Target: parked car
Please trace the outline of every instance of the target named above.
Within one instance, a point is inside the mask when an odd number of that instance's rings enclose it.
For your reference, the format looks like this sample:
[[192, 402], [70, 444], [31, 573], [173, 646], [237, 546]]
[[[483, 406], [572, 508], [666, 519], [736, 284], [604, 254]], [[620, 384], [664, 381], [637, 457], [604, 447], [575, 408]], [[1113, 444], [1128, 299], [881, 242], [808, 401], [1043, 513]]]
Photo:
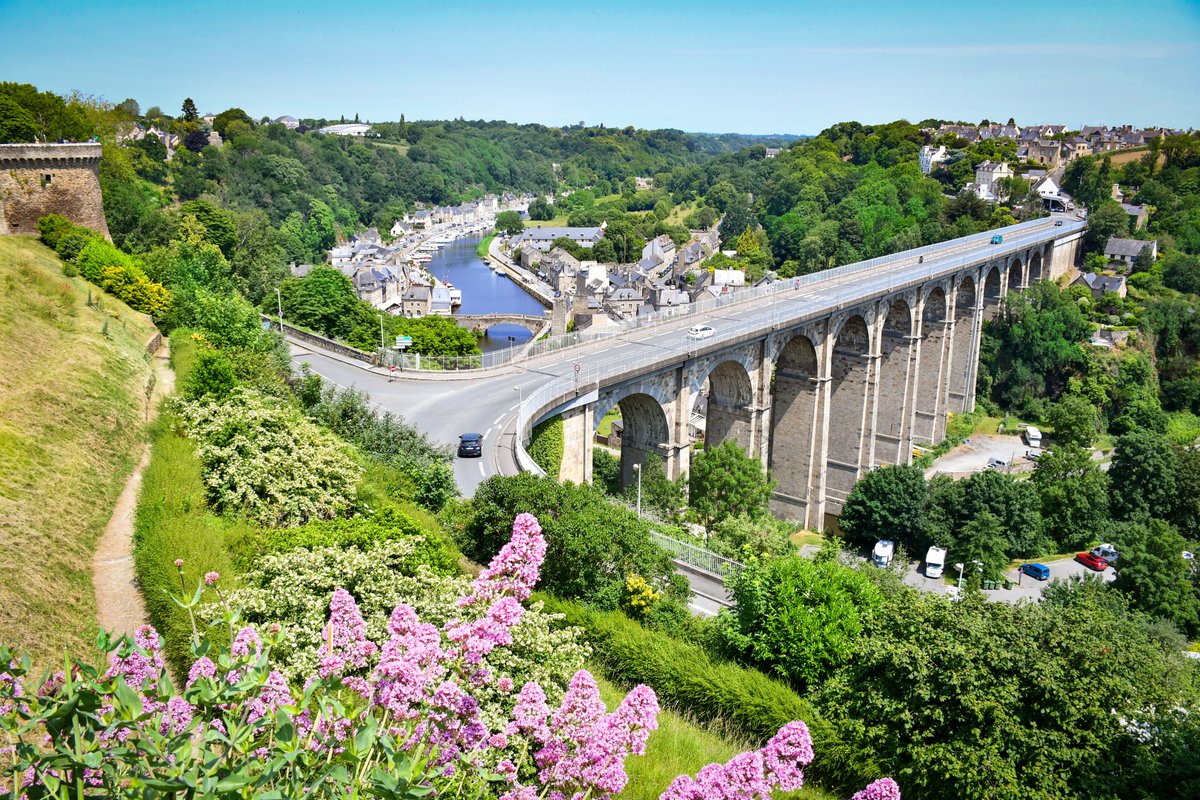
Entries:
[[998, 234], [991, 237], [991, 244], [1001, 244], [1003, 241], [1003, 236]]
[[990, 457], [987, 462], [987, 469], [1001, 469], [1009, 466], [1009, 462], [1004, 459], [996, 457]]
[[1042, 455], [1042, 451], [1039, 449], [1028, 449], [1025, 455], [1028, 460], [1035, 461]]
[[478, 433], [464, 433], [460, 435], [460, 443], [456, 454], [460, 457], [482, 457], [482, 435]]
[[1108, 568], [1108, 564], [1105, 559], [1090, 552], [1080, 553], [1075, 556], [1075, 560], [1087, 567], [1098, 572], [1102, 572]]
[[711, 326], [705, 325], [695, 325], [688, 329], [687, 336], [690, 339], [699, 339], [710, 338], [715, 334], [715, 330]]
[[1020, 566], [1019, 571], [1036, 579], [1042, 581], [1048, 580], [1050, 576], [1049, 568], [1045, 565], [1040, 563], [1028, 563]]
[[1091, 550], [1091, 554], [1099, 557], [1112, 564], [1118, 560], [1119, 556], [1118, 552], [1112, 544], [1104, 543], [1095, 547]]

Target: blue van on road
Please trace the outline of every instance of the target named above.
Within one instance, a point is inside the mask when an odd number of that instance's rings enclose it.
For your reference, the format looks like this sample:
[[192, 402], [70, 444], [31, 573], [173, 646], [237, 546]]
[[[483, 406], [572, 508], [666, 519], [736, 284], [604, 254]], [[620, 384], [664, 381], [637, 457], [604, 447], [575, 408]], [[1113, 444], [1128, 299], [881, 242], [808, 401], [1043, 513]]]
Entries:
[[1048, 580], [1050, 576], [1049, 568], [1045, 565], [1040, 563], [1028, 563], [1020, 566], [1019, 571], [1036, 579], [1042, 581]]

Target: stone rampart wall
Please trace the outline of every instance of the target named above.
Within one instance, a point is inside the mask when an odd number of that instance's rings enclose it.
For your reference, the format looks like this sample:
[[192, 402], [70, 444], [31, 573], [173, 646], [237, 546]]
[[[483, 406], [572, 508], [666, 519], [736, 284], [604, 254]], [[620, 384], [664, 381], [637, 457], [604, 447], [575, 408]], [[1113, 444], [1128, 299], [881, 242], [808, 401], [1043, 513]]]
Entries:
[[98, 171], [102, 148], [99, 143], [59, 144], [31, 144], [0, 144], [0, 234], [37, 235], [36, 224], [39, 218], [54, 212], [110, 238], [104, 214]]

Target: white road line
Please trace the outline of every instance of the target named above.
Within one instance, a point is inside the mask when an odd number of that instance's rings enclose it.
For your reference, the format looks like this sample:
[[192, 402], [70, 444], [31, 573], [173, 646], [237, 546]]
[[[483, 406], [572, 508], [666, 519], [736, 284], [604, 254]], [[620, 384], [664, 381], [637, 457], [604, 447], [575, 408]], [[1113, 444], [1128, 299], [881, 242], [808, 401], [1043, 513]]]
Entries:
[[494, 421], [493, 426], [496, 426], [500, 424], [504, 417], [503, 413], [501, 416], [500, 416]]
[[486, 474], [484, 469], [484, 465], [480, 462], [478, 465], [481, 476], [486, 478]]

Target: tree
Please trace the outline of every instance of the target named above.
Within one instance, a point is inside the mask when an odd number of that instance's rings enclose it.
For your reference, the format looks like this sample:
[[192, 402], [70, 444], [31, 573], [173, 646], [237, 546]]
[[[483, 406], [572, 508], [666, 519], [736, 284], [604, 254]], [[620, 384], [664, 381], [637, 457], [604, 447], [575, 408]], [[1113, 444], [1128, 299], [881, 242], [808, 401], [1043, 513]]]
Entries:
[[1163, 281], [1165, 285], [1178, 291], [1190, 294], [1200, 294], [1200, 256], [1186, 254], [1180, 251], [1171, 251], [1162, 258], [1163, 276]]
[[185, 122], [196, 122], [199, 118], [197, 107], [192, 99], [189, 97], [183, 101], [181, 111]]
[[1000, 519], [986, 509], [967, 517], [967, 521], [959, 531], [955, 542], [951, 549], [951, 557], [964, 565], [965, 576], [970, 585], [975, 585], [977, 578], [998, 579], [1009, 564], [1007, 553], [1008, 538]]
[[185, 148], [193, 153], [199, 154], [208, 144], [208, 136], [204, 131], [198, 130], [191, 130], [184, 136], [183, 143]]
[[524, 223], [517, 211], [501, 211], [496, 217], [495, 222], [496, 230], [511, 235], [515, 235], [521, 233], [524, 229]]
[[245, 124], [249, 128], [253, 126], [253, 121], [245, 111], [240, 108], [235, 107], [226, 110], [216, 115], [212, 124], [214, 130], [224, 138], [233, 138], [226, 135], [229, 130], [229, 125], [234, 122], [240, 122]]
[[5, 95], [0, 94], [0, 143], [18, 143], [34, 141], [38, 135], [38, 127], [34, 118], [27, 110]]
[[1103, 202], [1097, 207], [1089, 210], [1085, 240], [1089, 249], [1103, 251], [1109, 239], [1114, 236], [1119, 236], [1127, 232], [1128, 226], [1128, 217], [1123, 208], [1116, 202], [1110, 199]]
[[1053, 427], [1053, 437], [1056, 445], [1075, 445], [1086, 448], [1090, 446], [1092, 441], [1098, 433], [1098, 414], [1096, 408], [1087, 399], [1077, 395], [1065, 395], [1059, 402], [1052, 405], [1047, 412], [1047, 422]]
[[723, 617], [719, 635], [730, 650], [801, 688], [820, 685], [833, 670], [849, 662], [856, 648], [865, 616], [883, 605], [883, 595], [865, 573], [831, 560], [816, 561], [792, 556], [751, 563], [740, 573], [729, 579], [730, 589], [737, 613]]
[[1111, 507], [1115, 517], [1128, 520], [1150, 517], [1166, 518], [1174, 506], [1176, 490], [1175, 458], [1164, 437], [1151, 431], [1136, 429], [1120, 436], [1117, 440], [1109, 474], [1111, 481]]
[[1191, 564], [1181, 556], [1187, 545], [1184, 538], [1163, 520], [1153, 519], [1143, 523], [1124, 523], [1113, 533], [1113, 540], [1120, 554], [1119, 567], [1113, 586], [1128, 597], [1132, 606], [1149, 614], [1170, 620], [1189, 634], [1194, 634], [1200, 627], [1196, 591], [1191, 579]]
[[1030, 556], [1039, 554], [1045, 548], [1040, 515], [1041, 500], [1036, 490], [1028, 481], [1020, 481], [1011, 476], [992, 470], [984, 470], [961, 482], [963, 492], [958, 510], [959, 545], [965, 541], [962, 532], [969, 523], [985, 512], [990, 514], [998, 521], [1002, 539], [1001, 550], [1011, 556]]
[[555, 214], [554, 207], [543, 198], [539, 197], [529, 203], [528, 214], [531, 220], [545, 221], [553, 219]]
[[289, 278], [279, 287], [285, 317], [290, 323], [305, 327], [334, 338], [344, 338], [349, 332], [352, 321], [352, 314], [358, 299], [351, 280], [335, 268], [324, 265], [317, 265], [303, 278]]
[[707, 447], [694, 455], [691, 461], [690, 484], [690, 507], [706, 528], [729, 517], [744, 515], [754, 518], [764, 516], [775, 484], [764, 471], [760, 461], [747, 455], [735, 441], [727, 440], [715, 447]]
[[1142, 247], [1134, 261], [1131, 270], [1132, 274], [1148, 272], [1152, 269], [1155, 263], [1155, 258], [1151, 251], [1151, 246], [1148, 244]]
[[732, 248], [740, 235], [749, 227], [755, 226], [757, 222], [747, 207], [740, 202], [731, 206], [725, 211], [724, 216], [719, 226], [720, 240], [722, 247]]
[[1108, 478], [1091, 458], [1091, 453], [1075, 444], [1065, 443], [1044, 452], [1037, 461], [1031, 480], [1039, 494], [1044, 528], [1048, 536], [1065, 549], [1078, 549], [1086, 547], [1101, 538], [1108, 520]]
[[919, 467], [908, 465], [894, 465], [881, 467], [870, 471], [855, 484], [847, 498], [839, 523], [847, 538], [861, 545], [870, 545], [877, 539], [889, 539], [903, 545], [910, 553], [921, 553], [932, 543], [927, 517], [930, 494], [923, 472]]

